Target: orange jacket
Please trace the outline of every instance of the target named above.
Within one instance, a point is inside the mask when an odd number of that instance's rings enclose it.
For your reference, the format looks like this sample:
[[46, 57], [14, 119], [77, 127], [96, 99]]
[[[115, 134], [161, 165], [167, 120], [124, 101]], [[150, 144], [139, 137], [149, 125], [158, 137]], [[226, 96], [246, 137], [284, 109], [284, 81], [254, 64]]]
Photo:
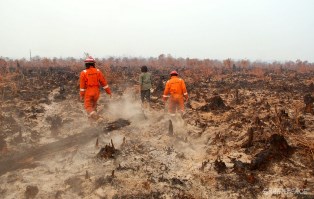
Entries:
[[93, 67], [92, 67], [82, 71], [80, 75], [80, 94], [82, 97], [85, 93], [85, 91], [92, 87], [97, 87], [102, 86], [108, 94], [111, 94], [111, 91], [103, 74], [100, 70]]
[[166, 86], [164, 91], [163, 96], [164, 99], [168, 97], [175, 98], [181, 98], [184, 96], [187, 98], [188, 95], [185, 83], [183, 79], [179, 78], [176, 76], [172, 76], [170, 80], [167, 81]]

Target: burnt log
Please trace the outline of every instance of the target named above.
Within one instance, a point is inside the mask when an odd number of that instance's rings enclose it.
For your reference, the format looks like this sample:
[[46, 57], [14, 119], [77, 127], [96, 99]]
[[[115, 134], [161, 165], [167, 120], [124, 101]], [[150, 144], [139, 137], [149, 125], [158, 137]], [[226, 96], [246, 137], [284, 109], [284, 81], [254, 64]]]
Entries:
[[254, 159], [251, 162], [250, 169], [253, 170], [266, 168], [268, 164], [272, 161], [280, 160], [284, 158], [288, 158], [292, 153], [293, 152], [293, 148], [289, 146], [286, 140], [283, 135], [275, 134], [274, 134], [270, 137], [269, 142], [270, 145], [269, 148], [263, 150], [259, 153], [255, 155]]
[[[113, 130], [109, 128], [102, 128], [104, 129], [98, 128], [90, 127], [89, 128], [85, 128], [82, 132], [77, 134], [71, 135], [63, 139], [41, 146], [37, 147], [18, 153], [11, 153], [10, 156], [0, 156], [0, 176], [7, 172], [12, 171], [19, 169], [26, 168], [31, 168], [35, 166], [34, 161], [25, 162], [20, 160], [34, 159], [36, 161], [41, 159], [51, 154], [63, 152], [68, 149], [75, 146], [85, 144], [92, 140], [97, 139], [98, 136], [104, 132], [107, 133]], [[120, 126], [115, 126], [115, 130], [123, 127], [122, 125]], [[117, 153], [120, 151], [116, 150], [114, 151]], [[130, 124], [126, 122], [125, 125]]]
[[250, 165], [249, 163], [244, 163], [241, 161], [233, 159], [232, 161], [234, 165], [233, 167], [233, 171], [236, 173], [240, 174], [244, 173], [249, 169]]
[[129, 120], [121, 119], [121, 118], [116, 121], [110, 123], [102, 129], [106, 132], [116, 130], [129, 125], [131, 124]]
[[200, 108], [201, 111], [209, 112], [210, 111], [225, 110], [229, 109], [229, 107], [225, 105], [225, 104], [222, 98], [218, 95], [217, 95], [213, 97], [207, 100], [206, 99], [207, 104], [201, 107]]

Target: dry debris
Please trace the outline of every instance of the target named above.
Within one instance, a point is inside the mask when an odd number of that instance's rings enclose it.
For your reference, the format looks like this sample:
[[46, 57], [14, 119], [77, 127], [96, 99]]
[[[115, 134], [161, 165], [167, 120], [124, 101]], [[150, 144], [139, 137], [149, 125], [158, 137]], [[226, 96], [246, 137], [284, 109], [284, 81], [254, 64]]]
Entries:
[[114, 146], [113, 143], [112, 138], [111, 140], [111, 145], [110, 143], [104, 147], [101, 148], [97, 155], [98, 158], [108, 159], [109, 158], [114, 158], [114, 154], [115, 155], [117, 151]]
[[[213, 67], [210, 72], [195, 76], [194, 70], [204, 70], [196, 66], [179, 69], [188, 87], [189, 97], [182, 123], [164, 114], [164, 104], [160, 98], [165, 80], [168, 69], [152, 68], [155, 89], [152, 94], [151, 109], [143, 111], [139, 107], [138, 93], [134, 92], [125, 100], [126, 89], [136, 87], [138, 71], [128, 66], [106, 65], [105, 69], [110, 79], [110, 86], [115, 93], [114, 100], [110, 101], [104, 96], [102, 103], [107, 105], [98, 123], [90, 127], [84, 118], [83, 106], [77, 99], [77, 80], [79, 76], [79, 70], [68, 67], [21, 67], [19, 72], [11, 77], [12, 84], [0, 87], [1, 110], [0, 115], [0, 194], [10, 198], [13, 192], [17, 198], [200, 198], [216, 197], [221, 198], [263, 198], [265, 190], [285, 187], [290, 189], [299, 188], [303, 190], [302, 194], [292, 194], [292, 197], [312, 197], [314, 182], [312, 177], [314, 173], [314, 142], [313, 138], [314, 124], [313, 72], [301, 73], [283, 68], [280, 72], [273, 69], [265, 69], [262, 77], [254, 75], [251, 68], [244, 69], [224, 70]], [[43, 178], [51, 180], [41, 184]], [[38, 186], [28, 186], [29, 181]], [[16, 187], [26, 187], [17, 191]], [[283, 198], [291, 195], [281, 194]], [[118, 110], [111, 109], [116, 106]]]

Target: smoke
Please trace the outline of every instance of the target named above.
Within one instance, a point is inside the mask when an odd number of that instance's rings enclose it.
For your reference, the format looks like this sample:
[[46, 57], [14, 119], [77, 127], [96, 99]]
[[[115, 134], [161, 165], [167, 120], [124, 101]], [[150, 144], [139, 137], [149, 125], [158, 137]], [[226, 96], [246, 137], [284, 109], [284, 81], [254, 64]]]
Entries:
[[113, 118], [117, 118], [130, 119], [139, 115], [143, 114], [142, 112], [141, 105], [140, 101], [135, 99], [133, 94], [131, 93], [125, 93], [118, 99], [113, 99], [109, 100], [108, 105], [108, 114]]
[[[174, 147], [176, 151], [184, 153], [188, 155], [199, 156], [197, 155], [199, 148], [190, 143], [192, 141], [189, 139], [189, 143], [185, 142], [185, 139], [189, 138], [188, 132], [190, 130], [195, 131], [188, 125], [186, 125], [179, 115], [175, 117], [170, 117], [169, 114], [165, 113], [163, 109], [158, 111], [159, 110], [151, 110], [149, 111], [145, 109], [143, 114], [143, 112], [140, 99], [135, 98], [136, 93], [129, 92], [117, 97], [113, 99], [108, 99], [106, 96], [105, 103], [107, 107], [104, 113], [105, 117], [110, 118], [111, 122], [120, 118], [130, 120], [131, 122], [131, 127], [128, 131], [130, 130], [134, 136], [140, 136], [149, 137], [155, 135], [150, 135], [150, 131], [159, 132], [167, 137], [169, 124], [169, 119], [172, 120], [175, 136], [166, 138], [165, 144], [169, 144]], [[122, 131], [117, 131], [107, 137], [107, 141], [112, 138], [116, 146], [118, 147], [122, 144], [124, 136], [128, 139], [129, 136]], [[201, 145], [202, 147], [204, 145], [204, 141], [199, 141]], [[136, 129], [136, 131], [132, 131], [132, 127]], [[142, 117], [145, 113], [146, 118]], [[153, 140], [156, 138], [152, 138]]]

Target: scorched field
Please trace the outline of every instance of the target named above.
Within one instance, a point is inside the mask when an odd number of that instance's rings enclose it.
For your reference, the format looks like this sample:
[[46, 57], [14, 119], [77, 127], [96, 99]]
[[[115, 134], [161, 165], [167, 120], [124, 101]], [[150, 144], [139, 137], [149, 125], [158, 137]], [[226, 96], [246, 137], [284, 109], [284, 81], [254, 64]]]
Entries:
[[[231, 64], [231, 60], [220, 61], [210, 61], [184, 60], [184, 66], [164, 56], [151, 60], [118, 60], [112, 59], [98, 60], [97, 67], [104, 72], [113, 93], [112, 100], [102, 90], [99, 103], [102, 117], [98, 122], [91, 124], [88, 120], [83, 105], [79, 100], [79, 72], [85, 68], [81, 60], [54, 60], [44, 59], [29, 61], [10, 61], [1, 60], [0, 101], [0, 198], [124, 198], [299, 198], [314, 198], [314, 108], [314, 70], [301, 64], [293, 66], [266, 64], [257, 66], [253, 64], [240, 62]], [[162, 93], [171, 69], [176, 69], [186, 82], [189, 98], [185, 105], [186, 111], [182, 118], [170, 118], [167, 112], [167, 105], [162, 102]], [[146, 63], [153, 78], [152, 107], [142, 110], [138, 85], [139, 68]]]

